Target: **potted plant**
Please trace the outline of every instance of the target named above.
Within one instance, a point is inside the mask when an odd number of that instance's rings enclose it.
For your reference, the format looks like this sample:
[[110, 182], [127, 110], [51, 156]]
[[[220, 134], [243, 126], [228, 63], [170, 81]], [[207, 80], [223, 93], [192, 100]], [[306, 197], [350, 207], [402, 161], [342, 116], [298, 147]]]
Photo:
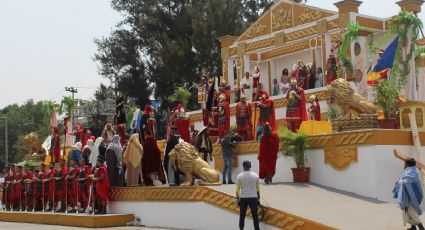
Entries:
[[395, 117], [397, 112], [398, 106], [398, 99], [399, 91], [396, 83], [392, 80], [381, 80], [378, 84], [373, 87], [373, 91], [375, 95], [375, 102], [382, 110], [384, 115], [384, 119], [378, 120], [379, 128], [388, 129], [395, 129], [399, 126], [397, 125], [398, 121]]
[[306, 167], [307, 159], [305, 154], [306, 146], [307, 148], [308, 137], [306, 134], [300, 133], [293, 133], [286, 128], [284, 130], [280, 129], [278, 133], [280, 138], [281, 148], [280, 148], [283, 155], [286, 156], [291, 157], [294, 161], [297, 167], [292, 169], [293, 179], [294, 183], [301, 182], [309, 183], [310, 167]]

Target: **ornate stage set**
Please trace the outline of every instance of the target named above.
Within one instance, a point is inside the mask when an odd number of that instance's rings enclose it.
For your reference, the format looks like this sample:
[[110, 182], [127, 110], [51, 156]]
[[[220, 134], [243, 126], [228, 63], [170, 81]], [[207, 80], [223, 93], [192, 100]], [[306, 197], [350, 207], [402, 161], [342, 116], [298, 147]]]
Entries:
[[[377, 55], [368, 52], [372, 39], [380, 46], [389, 45], [391, 36], [385, 35], [393, 18], [384, 19], [360, 14], [357, 9], [362, 2], [354, 0], [345, 0], [335, 3], [338, 13], [286, 0], [279, 0], [239, 37], [225, 36], [220, 38], [223, 64], [223, 77], [232, 89], [236, 86], [240, 89], [242, 76], [247, 72], [253, 73], [257, 65], [260, 69], [260, 83], [271, 96], [273, 79], [279, 78], [283, 68], [291, 69], [294, 63], [300, 58], [307, 63], [326, 69], [326, 63], [334, 44], [341, 40], [348, 27], [356, 22], [360, 27], [357, 37], [348, 43], [346, 56], [362, 79], [356, 83], [354, 75], [347, 66], [342, 68], [338, 79], [328, 86], [314, 89], [305, 90], [305, 98], [315, 95], [318, 99], [323, 113], [321, 121], [306, 121], [299, 128], [310, 135], [306, 154], [312, 183], [387, 202], [393, 202], [391, 191], [403, 169], [403, 163], [393, 155], [393, 149], [397, 149], [420, 160], [425, 159], [422, 155], [425, 149], [425, 56], [410, 56], [407, 80], [400, 91], [406, 101], [401, 103], [399, 111], [400, 129], [378, 129], [378, 123], [382, 118], [372, 103], [373, 95], [359, 96], [358, 89], [348, 90], [354, 85], [366, 84], [368, 77], [367, 71], [371, 64], [376, 64]], [[140, 216], [144, 224], [148, 226], [189, 229], [232, 229], [228, 226], [237, 226], [238, 212], [234, 196], [219, 191], [212, 186], [183, 186], [179, 187], [138, 187], [112, 188], [108, 213], [126, 213]], [[325, 223], [320, 223], [270, 207], [266, 207], [267, 211], [261, 224], [262, 229], [335, 229]], [[252, 171], [258, 172], [259, 164], [257, 159], [260, 143], [256, 141], [248, 141], [236, 144], [233, 160], [233, 182], [242, 170], [242, 161], [249, 159], [252, 163]], [[293, 181], [291, 169], [295, 167], [293, 160], [279, 154], [273, 183]], [[276, 119], [278, 127], [285, 127], [285, 116], [288, 100], [282, 95], [270, 97], [274, 102]], [[44, 218], [43, 214], [24, 213], [14, 214], [0, 212], [0, 220], [30, 222]], [[397, 3], [402, 10], [415, 13], [421, 10], [422, 0], [404, 0]], [[221, 146], [216, 144], [213, 148], [213, 158], [212, 167], [221, 172], [223, 168], [223, 160]], [[187, 113], [198, 131], [203, 128], [203, 111], [195, 111]], [[327, 101], [332, 99], [340, 108], [342, 117], [330, 120]], [[230, 123], [235, 124], [236, 103], [231, 95], [230, 114]], [[206, 178], [214, 180], [221, 176], [209, 170]], [[68, 223], [74, 226], [80, 226], [78, 221], [62, 220], [59, 224]], [[97, 223], [107, 223], [102, 220], [90, 220], [96, 223], [86, 227], [97, 227]], [[425, 39], [415, 41], [418, 46], [425, 46]], [[195, 174], [202, 170], [188, 168], [188, 172]], [[249, 230], [252, 226], [250, 218], [245, 225]], [[199, 98], [201, 103], [205, 98], [201, 91]], [[206, 165], [198, 164], [203, 169]], [[19, 216], [25, 215], [26, 220]], [[170, 157], [180, 157], [171, 154]], [[372, 91], [368, 85], [368, 91]]]

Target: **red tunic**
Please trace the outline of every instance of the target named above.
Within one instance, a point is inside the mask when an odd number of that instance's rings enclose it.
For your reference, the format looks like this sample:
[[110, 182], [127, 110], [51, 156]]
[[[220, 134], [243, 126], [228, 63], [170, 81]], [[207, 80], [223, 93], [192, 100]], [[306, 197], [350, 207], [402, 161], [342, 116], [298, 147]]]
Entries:
[[103, 165], [98, 168], [97, 168], [95, 172], [95, 177], [97, 178], [101, 178], [99, 177], [103, 176], [103, 179], [102, 180], [98, 180], [95, 182], [96, 192], [96, 197], [100, 198], [106, 204], [110, 203], [109, 202], [109, 177], [108, 177], [106, 168]]
[[270, 124], [272, 131], [276, 131], [277, 129], [276, 121], [275, 116], [275, 109], [273, 100], [269, 98], [269, 97], [268, 93], [261, 89], [260, 93], [265, 96], [261, 99], [260, 106], [259, 105], [260, 110], [260, 114], [258, 122], [258, 125], [261, 126], [268, 122]]
[[[24, 194], [20, 193], [22, 192], [22, 182], [17, 182], [19, 183], [14, 184], [14, 196], [13, 194], [15, 204], [19, 204], [20, 200], [21, 199], [22, 199]], [[23, 177], [22, 173], [16, 173], [14, 177], [14, 180], [16, 181], [20, 181], [24, 178]]]
[[[30, 206], [32, 206], [32, 199], [34, 191], [33, 188], [33, 183], [30, 183], [24, 182], [25, 188], [24, 187], [25, 194], [23, 194], [24, 196], [26, 195], [28, 196], [27, 201]], [[33, 173], [30, 171], [29, 171], [25, 174], [23, 174], [24, 179], [31, 180], [33, 179]]]
[[262, 179], [266, 178], [266, 176], [270, 176], [271, 177], [275, 175], [276, 167], [276, 163], [278, 155], [279, 145], [279, 138], [276, 132], [272, 132], [272, 134], [268, 136], [262, 136], [261, 138], [260, 147], [260, 151], [258, 156], [259, 164], [259, 177]]
[[[88, 179], [86, 179], [82, 181], [79, 181], [78, 186], [78, 202], [81, 202], [82, 206], [83, 207], [87, 207], [88, 195], [89, 197], [90, 191], [91, 181]], [[84, 168], [79, 168], [77, 173], [79, 179], [84, 178], [86, 178], [93, 173], [90, 167], [88, 166], [84, 166]]]
[[50, 179], [51, 179], [48, 183], [47, 185], [48, 191], [47, 191], [49, 199], [50, 198], [52, 198], [55, 193], [56, 183], [55, 179], [54, 178], [56, 175], [56, 169], [51, 169], [50, 172], [47, 173], [47, 178]]
[[185, 142], [190, 143], [190, 133], [189, 128], [190, 124], [190, 120], [181, 118], [179, 118], [175, 120], [177, 130], [181, 136], [181, 137]]
[[50, 150], [49, 154], [52, 160], [53, 160], [53, 158], [55, 163], [59, 163], [60, 161], [61, 146], [60, 145], [60, 138], [59, 134], [55, 134], [52, 138]]
[[223, 137], [225, 132], [229, 130], [230, 128], [230, 107], [228, 102], [224, 101], [224, 102], [219, 103], [218, 110], [218, 125], [217, 130], [218, 128], [218, 133], [219, 137]]
[[246, 141], [250, 141], [253, 139], [252, 128], [252, 108], [250, 103], [246, 102], [244, 106], [240, 101], [236, 106], [236, 113], [237, 133], [243, 137], [245, 142]]
[[64, 179], [56, 180], [55, 179], [56, 185], [55, 198], [56, 200], [65, 199], [66, 187], [67, 186], [66, 183], [65, 177], [68, 173], [68, 170], [66, 166], [59, 171], [57, 171], [56, 176], [57, 177], [61, 177]]

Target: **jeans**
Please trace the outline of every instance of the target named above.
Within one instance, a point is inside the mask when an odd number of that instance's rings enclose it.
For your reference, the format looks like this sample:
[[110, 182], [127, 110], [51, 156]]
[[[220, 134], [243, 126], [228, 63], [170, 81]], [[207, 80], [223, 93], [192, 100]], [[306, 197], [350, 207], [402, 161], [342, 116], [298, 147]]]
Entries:
[[250, 209], [252, 214], [253, 219], [254, 227], [255, 230], [259, 230], [260, 229], [259, 226], [258, 211], [258, 207], [259, 203], [258, 198], [240, 198], [239, 204], [240, 208], [240, 213], [239, 228], [242, 230], [244, 229], [244, 225], [247, 208], [249, 206]]
[[222, 176], [223, 176], [223, 181], [225, 181], [225, 176], [227, 171], [228, 181], [228, 182], [232, 181], [231, 177], [232, 171], [232, 154], [229, 154], [223, 153], [223, 157], [224, 165]]

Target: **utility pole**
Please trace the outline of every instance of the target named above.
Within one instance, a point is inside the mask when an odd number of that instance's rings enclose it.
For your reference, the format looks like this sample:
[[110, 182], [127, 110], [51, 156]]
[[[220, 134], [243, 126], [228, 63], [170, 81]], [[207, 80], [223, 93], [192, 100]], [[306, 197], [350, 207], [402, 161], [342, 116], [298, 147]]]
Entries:
[[[74, 101], [75, 97], [75, 93], [78, 93], [78, 90], [76, 88], [72, 87], [65, 87], [65, 91], [71, 92], [72, 94], [72, 98]], [[73, 114], [69, 114], [69, 115], [71, 118], [72, 124], [71, 124], [73, 127], [74, 123], [74, 118]], [[74, 112], [72, 111], [71, 111], [72, 113]], [[72, 127], [71, 128], [72, 130]]]
[[3, 117], [5, 118], [5, 155], [6, 153], [5, 158], [5, 163], [8, 164], [8, 123], [7, 116]]

